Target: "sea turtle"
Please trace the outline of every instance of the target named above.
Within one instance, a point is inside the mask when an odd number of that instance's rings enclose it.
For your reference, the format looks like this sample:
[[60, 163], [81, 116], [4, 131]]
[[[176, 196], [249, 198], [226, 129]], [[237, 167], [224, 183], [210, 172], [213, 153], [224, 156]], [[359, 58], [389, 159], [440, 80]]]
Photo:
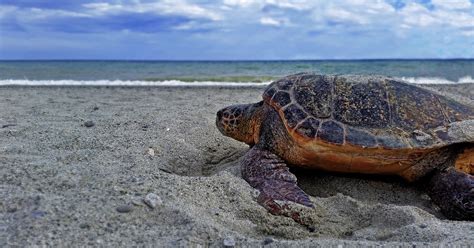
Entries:
[[241, 160], [242, 176], [251, 186], [259, 190], [258, 202], [274, 215], [287, 215], [300, 223], [300, 216], [293, 203], [314, 207], [307, 194], [296, 185], [296, 178], [289, 170], [287, 165], [338, 172], [398, 175], [410, 182], [420, 179], [430, 197], [440, 208], [446, 217], [456, 220], [474, 220], [474, 108], [429, 91], [390, 77], [345, 75], [319, 75], [308, 73], [301, 73], [282, 78], [270, 84], [263, 93], [263, 101], [251, 104], [229, 106], [217, 112], [216, 126], [223, 134], [252, 146]]

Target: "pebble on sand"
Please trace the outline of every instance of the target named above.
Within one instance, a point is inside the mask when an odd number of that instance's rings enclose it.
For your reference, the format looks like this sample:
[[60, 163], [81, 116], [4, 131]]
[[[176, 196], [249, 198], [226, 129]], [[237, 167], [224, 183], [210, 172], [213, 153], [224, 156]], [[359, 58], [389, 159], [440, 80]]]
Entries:
[[223, 240], [223, 243], [224, 247], [235, 247], [236, 243], [233, 237], [229, 236], [227, 237]]
[[273, 243], [274, 241], [272, 238], [268, 237], [264, 239], [263, 244], [263, 245], [267, 245]]
[[157, 195], [153, 193], [150, 193], [146, 195], [143, 201], [144, 201], [146, 205], [153, 209], [157, 207], [156, 206], [164, 204], [161, 198]]
[[94, 122], [89, 120], [89, 121], [84, 122], [84, 126], [87, 127], [92, 127], [96, 124]]
[[116, 211], [120, 213], [127, 213], [132, 211], [133, 209], [134, 208], [130, 205], [126, 204], [122, 205], [121, 205], [116, 208]]
[[147, 154], [150, 156], [155, 156], [155, 152], [153, 148], [148, 148]]
[[145, 205], [142, 197], [132, 197], [131, 202], [133, 205], [138, 206], [143, 206]]
[[4, 124], [0, 127], [5, 128], [13, 126], [16, 126], [16, 124]]

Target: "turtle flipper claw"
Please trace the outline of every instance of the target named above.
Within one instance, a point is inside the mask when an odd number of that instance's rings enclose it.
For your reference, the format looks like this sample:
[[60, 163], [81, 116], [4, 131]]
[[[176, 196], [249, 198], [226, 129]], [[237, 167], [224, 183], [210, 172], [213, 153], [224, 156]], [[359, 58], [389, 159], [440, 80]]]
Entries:
[[271, 200], [284, 201], [288, 201], [293, 202], [309, 207], [314, 207], [307, 194], [296, 185], [297, 184], [280, 180], [274, 180], [270, 179], [268, 180], [264, 180], [261, 186], [258, 188], [261, 194], [261, 198], [266, 201]]
[[282, 215], [290, 217], [299, 223], [303, 224], [298, 211], [294, 210], [290, 207], [291, 203], [295, 203], [312, 208], [314, 207], [308, 195], [300, 188], [296, 184], [296, 177], [291, 173], [283, 160], [271, 152], [254, 146], [244, 157], [241, 163], [242, 167], [242, 174], [244, 179], [253, 187], [261, 191], [256, 201], [274, 215]]
[[281, 215], [289, 217], [293, 219], [297, 222], [301, 224], [306, 225], [301, 218], [299, 210], [291, 208], [291, 203], [297, 203], [307, 207], [313, 208], [314, 207], [309, 198], [309, 196], [294, 183], [290, 183], [282, 181], [272, 180], [266, 180], [259, 189], [260, 193], [256, 201], [271, 213], [275, 215]]

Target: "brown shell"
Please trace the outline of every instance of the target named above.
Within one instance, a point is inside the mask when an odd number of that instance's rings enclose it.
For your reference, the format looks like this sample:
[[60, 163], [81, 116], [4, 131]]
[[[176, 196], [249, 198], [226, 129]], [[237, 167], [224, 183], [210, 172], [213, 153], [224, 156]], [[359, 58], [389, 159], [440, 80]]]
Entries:
[[452, 124], [465, 122], [464, 128], [474, 130], [474, 109], [470, 106], [464, 105], [448, 98], [392, 78], [377, 76], [357, 76], [353, 75], [337, 76], [318, 75], [306, 73], [302, 73], [283, 78], [270, 84], [266, 89], [263, 95], [264, 101], [278, 111], [290, 134], [307, 142], [320, 141], [334, 145], [350, 145], [358, 147], [398, 149], [415, 148], [425, 149], [444, 146], [448, 144], [463, 142], [474, 142], [474, 137], [467, 135], [453, 135], [457, 130], [450, 130]]

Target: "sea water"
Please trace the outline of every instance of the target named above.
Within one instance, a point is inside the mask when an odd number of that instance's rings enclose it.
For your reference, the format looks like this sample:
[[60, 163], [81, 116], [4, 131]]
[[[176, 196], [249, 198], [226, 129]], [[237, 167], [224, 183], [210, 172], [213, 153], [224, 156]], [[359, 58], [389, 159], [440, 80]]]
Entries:
[[280, 77], [300, 72], [311, 72], [325, 74], [371, 74], [384, 75], [402, 79], [409, 82], [424, 84], [455, 83], [474, 83], [474, 59], [453, 59], [449, 60], [336, 60], [268, 61], [0, 61], [0, 85], [159, 85], [257, 85], [266, 84]]

